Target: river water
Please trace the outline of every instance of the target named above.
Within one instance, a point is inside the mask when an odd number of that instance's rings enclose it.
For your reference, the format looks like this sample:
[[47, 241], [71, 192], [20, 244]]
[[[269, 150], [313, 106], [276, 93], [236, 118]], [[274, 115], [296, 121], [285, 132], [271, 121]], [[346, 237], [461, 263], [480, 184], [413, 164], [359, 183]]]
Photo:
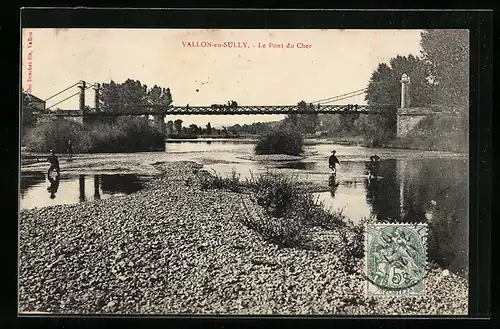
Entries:
[[[71, 163], [61, 159], [62, 172], [56, 193], [52, 193], [46, 189], [49, 185], [45, 173], [47, 164], [35, 164], [22, 166], [20, 209], [48, 206], [56, 204], [82, 202], [132, 193], [140, 189], [144, 180], [155, 173], [149, 164], [160, 161], [178, 161], [189, 160], [202, 163], [206, 169], [213, 170], [222, 175], [229, 175], [234, 171], [243, 178], [249, 177], [251, 172], [260, 173], [269, 170], [292, 174], [298, 179], [309, 181], [325, 188], [315, 195], [330, 209], [341, 209], [346, 216], [355, 222], [364, 217], [375, 217], [378, 221], [397, 222], [424, 222], [429, 224], [428, 253], [430, 258], [451, 271], [464, 276], [468, 274], [468, 249], [469, 205], [468, 157], [442, 152], [384, 149], [369, 149], [353, 146], [332, 145], [327, 143], [306, 146], [304, 159], [298, 161], [276, 162], [264, 162], [254, 161], [249, 158], [253, 153], [254, 142], [241, 140], [181, 141], [167, 141], [166, 152], [151, 152], [126, 154], [77, 155]], [[381, 179], [369, 184], [367, 174], [367, 161], [372, 154], [376, 154], [381, 158], [380, 173]], [[332, 177], [327, 161], [332, 149], [336, 149], [340, 164], [336, 177]]]

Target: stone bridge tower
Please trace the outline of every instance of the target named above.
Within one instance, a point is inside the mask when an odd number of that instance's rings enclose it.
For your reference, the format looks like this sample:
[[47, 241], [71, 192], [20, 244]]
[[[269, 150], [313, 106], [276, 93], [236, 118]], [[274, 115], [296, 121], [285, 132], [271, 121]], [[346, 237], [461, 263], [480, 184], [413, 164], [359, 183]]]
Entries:
[[397, 112], [397, 136], [398, 138], [407, 136], [412, 129], [419, 122], [430, 115], [434, 115], [435, 113], [432, 109], [423, 107], [410, 107], [411, 103], [410, 82], [410, 77], [406, 74], [402, 74], [401, 81], [401, 102], [400, 107]]

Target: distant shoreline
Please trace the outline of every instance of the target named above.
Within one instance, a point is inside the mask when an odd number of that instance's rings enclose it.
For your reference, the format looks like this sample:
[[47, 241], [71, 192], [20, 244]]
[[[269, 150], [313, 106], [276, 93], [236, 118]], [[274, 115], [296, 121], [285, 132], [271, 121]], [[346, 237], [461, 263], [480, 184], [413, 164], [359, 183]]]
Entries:
[[[258, 136], [254, 137], [222, 137], [214, 136], [212, 137], [200, 136], [196, 138], [166, 138], [165, 143], [197, 142], [227, 142], [250, 143], [254, 143], [258, 141]], [[304, 146], [319, 145], [333, 145], [354, 146], [370, 149], [373, 147], [368, 147], [362, 144], [359, 139], [353, 138], [353, 139], [319, 138], [304, 138]], [[45, 162], [48, 153], [33, 152], [29, 151], [22, 147], [20, 153], [22, 165], [40, 162]], [[375, 149], [412, 150], [419, 151], [444, 152], [453, 154], [459, 156], [468, 156], [468, 153], [464, 152], [455, 152], [447, 150], [442, 150], [412, 147], [404, 147], [400, 146], [396, 143], [373, 148]], [[132, 153], [136, 153], [134, 152], [112, 152], [117, 154]], [[94, 153], [81, 153], [84, 154], [96, 154]], [[66, 154], [60, 154], [63, 156]]]

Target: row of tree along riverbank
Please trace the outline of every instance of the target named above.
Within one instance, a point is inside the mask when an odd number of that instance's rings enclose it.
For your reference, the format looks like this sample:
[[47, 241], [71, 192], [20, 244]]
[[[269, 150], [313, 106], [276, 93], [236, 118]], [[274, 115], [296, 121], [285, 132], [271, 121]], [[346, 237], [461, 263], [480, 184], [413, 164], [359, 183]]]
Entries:
[[[438, 106], [445, 109], [448, 114], [431, 116], [418, 123], [403, 140], [396, 137], [397, 125], [395, 107], [386, 115], [367, 115], [356, 113], [348, 113], [328, 115], [308, 114], [290, 114], [280, 122], [257, 123], [218, 128], [212, 128], [209, 122], [204, 128], [193, 124], [183, 128], [183, 120], [167, 121], [166, 126], [167, 136], [171, 138], [191, 138], [195, 136], [236, 137], [246, 135], [256, 135], [261, 136], [256, 149], [257, 154], [281, 153], [294, 155], [301, 152], [305, 136], [312, 135], [336, 139], [353, 140], [353, 144], [369, 147], [392, 147], [460, 152], [468, 149], [469, 113], [468, 34], [466, 30], [424, 30], [421, 35], [422, 56], [397, 56], [384, 63], [380, 63], [374, 71], [368, 84], [365, 99], [368, 105], [391, 104], [401, 104], [400, 79], [403, 73], [411, 77], [410, 107], [427, 107]], [[86, 126], [61, 120], [37, 124], [28, 98], [24, 96], [22, 110], [22, 142], [32, 151], [46, 151], [50, 149], [65, 151], [68, 140], [72, 140], [74, 152], [122, 152], [145, 151], [164, 148], [163, 135], [143, 117], [118, 119], [113, 123]], [[156, 86], [149, 89], [140, 82], [129, 79], [121, 84], [113, 83], [103, 85], [100, 91], [100, 110], [110, 112], [120, 111], [120, 104], [160, 104], [166, 106], [173, 104], [170, 90]], [[299, 107], [315, 107], [301, 100]]]

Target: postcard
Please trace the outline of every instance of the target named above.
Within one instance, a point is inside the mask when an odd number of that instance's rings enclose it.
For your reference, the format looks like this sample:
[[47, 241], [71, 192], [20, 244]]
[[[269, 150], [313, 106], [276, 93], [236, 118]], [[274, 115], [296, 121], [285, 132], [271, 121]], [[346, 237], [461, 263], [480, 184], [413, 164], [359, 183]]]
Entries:
[[21, 83], [22, 87], [18, 305], [20, 314], [221, 315], [464, 315], [468, 314], [469, 265], [469, 30], [199, 29], [26, 28], [22, 30]]

